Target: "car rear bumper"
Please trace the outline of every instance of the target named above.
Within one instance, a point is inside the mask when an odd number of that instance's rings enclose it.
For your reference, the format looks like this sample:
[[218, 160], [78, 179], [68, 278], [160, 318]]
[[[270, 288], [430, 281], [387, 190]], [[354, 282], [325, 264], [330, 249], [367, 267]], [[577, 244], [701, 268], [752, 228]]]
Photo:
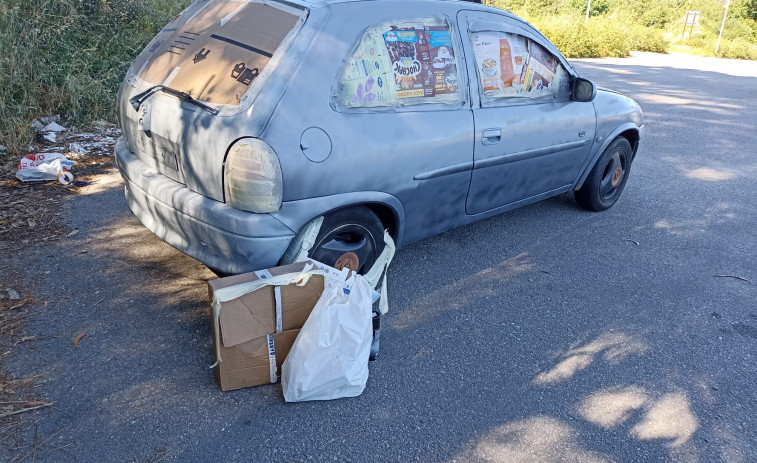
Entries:
[[156, 235], [180, 251], [198, 260], [213, 269], [228, 273], [239, 273], [276, 266], [296, 233], [269, 214], [258, 214], [238, 210], [189, 190], [186, 186], [159, 173], [130, 152], [123, 138], [116, 142], [115, 155], [118, 167], [125, 183], [125, 194], [129, 207], [142, 223]]

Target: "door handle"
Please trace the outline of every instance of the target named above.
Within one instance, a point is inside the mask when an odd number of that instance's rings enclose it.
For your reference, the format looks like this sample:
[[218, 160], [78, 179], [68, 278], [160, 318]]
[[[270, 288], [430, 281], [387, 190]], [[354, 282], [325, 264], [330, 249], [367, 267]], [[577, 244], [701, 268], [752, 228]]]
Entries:
[[482, 135], [482, 144], [487, 145], [495, 144], [501, 141], [501, 129], [484, 129]]

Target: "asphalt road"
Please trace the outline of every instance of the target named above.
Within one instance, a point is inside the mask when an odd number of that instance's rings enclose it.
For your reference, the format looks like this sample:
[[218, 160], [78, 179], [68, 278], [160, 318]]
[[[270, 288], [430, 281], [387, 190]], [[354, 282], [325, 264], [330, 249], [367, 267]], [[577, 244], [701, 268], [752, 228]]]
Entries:
[[[107, 176], [67, 204], [68, 225], [80, 233], [55, 245], [24, 250], [17, 261], [40, 287], [38, 314], [28, 319], [27, 333], [47, 339], [30, 343], [7, 364], [17, 374], [42, 374], [39, 393], [56, 406], [41, 413], [40, 436], [54, 436], [48, 444], [66, 449], [44, 453], [40, 461], [283, 461], [438, 462], [467, 461], [626, 461], [757, 462], [757, 253], [755, 199], [757, 188], [757, 63], [642, 53], [630, 59], [575, 61], [576, 68], [597, 83], [629, 94], [642, 105], [648, 130], [623, 197], [609, 212], [591, 213], [580, 210], [568, 194], [412, 244], [399, 250], [390, 272], [390, 312], [383, 326], [381, 360], [372, 363], [368, 386], [361, 398], [286, 405], [279, 384], [222, 393], [209, 367], [212, 362], [206, 280], [213, 276], [204, 266], [172, 249], [143, 228], [127, 209], [117, 175]], [[71, 339], [86, 332], [76, 349]]]

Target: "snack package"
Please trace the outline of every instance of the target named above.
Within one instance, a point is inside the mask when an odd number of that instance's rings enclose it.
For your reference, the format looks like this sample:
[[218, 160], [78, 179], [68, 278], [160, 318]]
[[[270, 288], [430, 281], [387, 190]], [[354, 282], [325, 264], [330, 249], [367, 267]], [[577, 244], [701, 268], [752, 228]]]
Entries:
[[474, 53], [479, 70], [484, 93], [493, 97], [503, 96], [515, 92], [520, 89], [521, 77], [524, 62], [528, 56], [525, 39], [517, 35], [500, 32], [482, 32], [473, 34], [473, 43]]
[[499, 39], [494, 33], [478, 33], [473, 35], [473, 43], [474, 53], [481, 77], [484, 93], [497, 93], [500, 89], [499, 81], [500, 79], [500, 61]]
[[537, 43], [530, 40], [528, 42], [528, 57], [527, 66], [522, 70], [521, 77], [523, 83], [522, 92], [538, 92], [548, 89], [554, 80], [557, 70], [557, 62], [554, 56], [553, 56]]
[[431, 73], [433, 76], [433, 96], [439, 95], [452, 94], [457, 92], [458, 79], [453, 45], [449, 31], [446, 26], [429, 26], [423, 31], [429, 48], [429, 59], [431, 63]]
[[386, 68], [386, 49], [383, 44], [377, 44], [375, 38], [369, 36], [360, 43], [358, 54], [350, 61], [347, 73], [343, 79], [343, 103], [347, 106], [362, 106], [394, 100], [393, 90], [388, 79], [393, 78], [391, 70]]
[[395, 29], [383, 33], [386, 47], [392, 67], [397, 87], [397, 98], [404, 98], [421, 97], [425, 96], [424, 83], [421, 74], [423, 70], [423, 65], [419, 58], [418, 35], [416, 29]]

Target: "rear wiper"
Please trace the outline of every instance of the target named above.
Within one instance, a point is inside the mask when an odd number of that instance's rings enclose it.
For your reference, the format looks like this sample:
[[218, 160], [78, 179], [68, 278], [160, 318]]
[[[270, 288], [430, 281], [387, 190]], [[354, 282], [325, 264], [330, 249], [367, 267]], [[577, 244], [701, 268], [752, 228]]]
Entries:
[[155, 93], [159, 91], [175, 96], [181, 100], [200, 108], [214, 115], [217, 115], [219, 111], [193, 98], [187, 93], [179, 91], [163, 85], [156, 85], [129, 99], [130, 102], [136, 111], [138, 111], [142, 103]]

